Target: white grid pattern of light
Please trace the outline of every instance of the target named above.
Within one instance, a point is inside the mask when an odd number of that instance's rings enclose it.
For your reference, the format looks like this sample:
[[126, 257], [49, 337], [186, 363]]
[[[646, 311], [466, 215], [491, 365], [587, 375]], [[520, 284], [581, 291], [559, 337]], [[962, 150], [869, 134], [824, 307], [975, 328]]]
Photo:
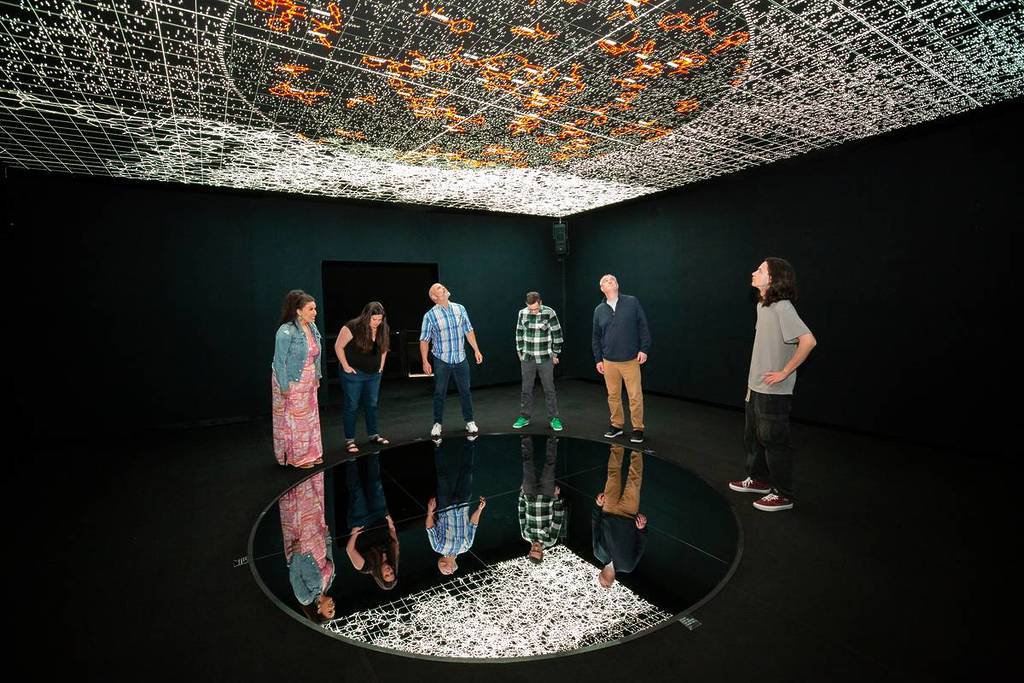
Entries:
[[612, 642], [665, 622], [673, 616], [643, 599], [617, 581], [609, 590], [597, 585], [598, 569], [563, 546], [547, 550], [542, 564], [535, 564], [524, 557], [502, 562], [390, 603], [327, 622], [323, 628], [339, 635], [380, 647], [428, 656], [455, 658], [503, 658], [547, 655]]
[[13, 166], [64, 172], [562, 216], [1024, 95], [1024, 3], [1018, 0], [466, 0], [455, 2], [332, 0], [0, 0], [0, 159]]

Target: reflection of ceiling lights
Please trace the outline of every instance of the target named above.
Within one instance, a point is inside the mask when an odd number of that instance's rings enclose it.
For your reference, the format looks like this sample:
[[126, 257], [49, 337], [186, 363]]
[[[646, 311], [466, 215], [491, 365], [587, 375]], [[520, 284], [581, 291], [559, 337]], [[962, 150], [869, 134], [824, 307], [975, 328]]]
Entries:
[[0, 0], [0, 160], [28, 168], [554, 215], [568, 214], [996, 102], [1024, 93], [1024, 13], [1018, 0], [870, 0], [861, 4], [828, 0], [461, 0], [453, 2], [338, 0], [38, 0]]
[[524, 557], [502, 562], [387, 604], [330, 621], [323, 627], [341, 636], [385, 648], [433, 657], [494, 658], [527, 657], [567, 651], [618, 640], [664, 622], [673, 615], [655, 607], [618, 582], [606, 590], [597, 584], [598, 569], [562, 545], [546, 550], [543, 563], [534, 564]]

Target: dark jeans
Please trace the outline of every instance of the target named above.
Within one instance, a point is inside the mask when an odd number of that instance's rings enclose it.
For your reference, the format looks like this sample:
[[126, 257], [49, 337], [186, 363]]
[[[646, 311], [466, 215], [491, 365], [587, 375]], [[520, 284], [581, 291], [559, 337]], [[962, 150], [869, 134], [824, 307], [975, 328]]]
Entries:
[[[347, 519], [349, 529], [358, 526], [368, 527], [385, 518], [388, 513], [381, 478], [379, 454], [374, 453], [354, 461], [345, 462], [345, 473], [348, 496]], [[366, 468], [361, 476], [360, 467]]]
[[533, 437], [526, 436], [521, 438], [521, 452], [523, 467], [522, 489], [525, 494], [532, 495], [540, 494], [553, 497], [555, 485], [555, 471], [557, 462], [558, 448], [557, 438], [551, 436], [545, 440], [545, 460], [542, 471], [538, 478], [534, 454]]
[[358, 409], [362, 405], [365, 415], [367, 435], [372, 436], [378, 434], [378, 404], [381, 376], [380, 372], [371, 374], [357, 370], [355, 374], [342, 371], [341, 377], [344, 394], [343, 422], [346, 440], [353, 440], [355, 436], [355, 426]]
[[473, 410], [470, 386], [470, 377], [469, 362], [465, 358], [462, 362], [455, 364], [449, 364], [434, 356], [433, 361], [435, 384], [433, 399], [434, 423], [442, 423], [444, 411], [444, 406], [450, 379], [454, 377], [459, 393], [463, 417], [466, 422], [473, 421]]
[[747, 475], [755, 479], [767, 482], [780, 494], [788, 498], [793, 499], [793, 461], [794, 451], [791, 441], [789, 417], [792, 405], [792, 395], [772, 395], [750, 391], [750, 400], [745, 403], [745, 419], [744, 444], [747, 456], [746, 463]]
[[536, 378], [539, 374], [544, 392], [548, 419], [558, 417], [558, 412], [553, 373], [554, 365], [550, 359], [539, 364], [533, 360], [521, 360], [522, 389], [520, 414], [527, 418], [531, 417], [533, 401], [533, 394]]
[[435, 447], [435, 465], [437, 481], [437, 506], [438, 510], [468, 504], [472, 495], [473, 471], [476, 442], [467, 440], [463, 443], [449, 441], [442, 446]]

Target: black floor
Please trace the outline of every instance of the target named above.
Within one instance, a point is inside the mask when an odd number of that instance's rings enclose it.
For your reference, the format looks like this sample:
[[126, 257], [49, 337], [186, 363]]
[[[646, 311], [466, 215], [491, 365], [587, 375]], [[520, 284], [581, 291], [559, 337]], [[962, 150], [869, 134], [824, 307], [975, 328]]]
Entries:
[[[326, 638], [288, 618], [261, 593], [243, 559], [249, 530], [262, 508], [308, 472], [283, 470], [273, 461], [269, 421], [155, 434], [129, 443], [48, 448], [24, 460], [33, 470], [15, 476], [11, 514], [16, 548], [14, 596], [30, 610], [20, 639], [53, 653], [53, 662], [85, 678], [180, 680], [329, 680], [362, 681], [592, 679], [747, 681], [925, 681], [977, 679], [1008, 660], [1009, 631], [999, 623], [1017, 594], [1007, 581], [1018, 537], [1004, 462], [796, 424], [798, 508], [770, 515], [751, 508], [752, 497], [728, 492], [744, 529], [743, 559], [729, 584], [693, 615], [703, 624], [694, 632], [676, 625], [635, 641], [593, 653], [534, 663], [475, 665], [433, 663], [367, 651]], [[652, 396], [646, 398], [647, 446], [717, 486], [741, 474], [742, 413]], [[608, 423], [602, 385], [565, 380], [558, 386], [567, 435], [599, 436]], [[393, 442], [422, 437], [430, 425], [430, 396], [407, 391], [389, 400], [383, 387], [381, 425]], [[517, 387], [498, 387], [475, 392], [477, 420], [483, 431], [508, 431], [518, 405]], [[341, 460], [340, 415], [332, 408], [323, 417], [328, 464]], [[457, 400], [448, 403], [449, 427], [457, 428]], [[537, 423], [526, 431], [544, 432]]]

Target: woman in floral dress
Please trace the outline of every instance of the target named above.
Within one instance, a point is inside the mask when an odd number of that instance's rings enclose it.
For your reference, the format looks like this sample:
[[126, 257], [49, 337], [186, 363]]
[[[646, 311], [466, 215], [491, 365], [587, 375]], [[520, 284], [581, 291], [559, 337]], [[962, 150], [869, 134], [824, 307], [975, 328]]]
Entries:
[[274, 451], [278, 464], [309, 468], [322, 463], [323, 451], [317, 397], [321, 374], [321, 335], [315, 324], [317, 311], [314, 299], [301, 290], [293, 290], [287, 294], [283, 306], [282, 319], [275, 338], [275, 351], [272, 366], [272, 403]]

